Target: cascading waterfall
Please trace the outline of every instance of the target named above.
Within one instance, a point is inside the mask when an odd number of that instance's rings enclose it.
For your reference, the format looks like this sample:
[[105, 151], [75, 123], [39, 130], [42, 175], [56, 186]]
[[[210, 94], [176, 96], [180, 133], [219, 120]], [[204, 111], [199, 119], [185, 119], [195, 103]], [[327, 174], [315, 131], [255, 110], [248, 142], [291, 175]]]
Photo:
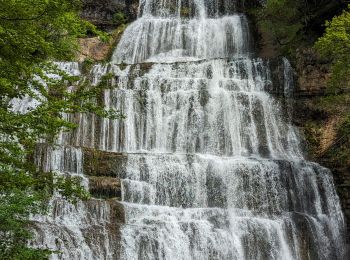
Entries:
[[[253, 59], [248, 21], [244, 15], [235, 13], [236, 1], [212, 0], [141, 0], [138, 19], [127, 28], [113, 56], [112, 63], [105, 65], [96, 65], [91, 72], [93, 84], [98, 84], [104, 75], [112, 73], [115, 88], [104, 90], [102, 101], [106, 108], [116, 108], [128, 117], [123, 120], [100, 119], [94, 115], [66, 115], [80, 126], [72, 133], [61, 133], [59, 144], [66, 146], [88, 147], [109, 152], [123, 152], [128, 159], [117, 177], [122, 179], [122, 199], [125, 212], [125, 221], [118, 235], [112, 236], [108, 232], [110, 206], [100, 200], [90, 207], [83, 203], [76, 206], [65, 204], [57, 207], [54, 216], [37, 219], [39, 244], [62, 251], [53, 258], [66, 259], [201, 259], [248, 259], [252, 260], [289, 259], [344, 259], [345, 253], [343, 236], [344, 220], [330, 171], [303, 158], [297, 131], [288, 121], [278, 101], [266, 91], [271, 84], [268, 62], [258, 58]], [[80, 149], [71, 147], [58, 151], [42, 151], [37, 160], [48, 169], [82, 174]], [[285, 94], [289, 95], [292, 87], [290, 81], [285, 83]], [[94, 235], [87, 237], [85, 231], [96, 226]], [[291, 80], [291, 74], [286, 70], [284, 79]], [[291, 65], [285, 60], [285, 69]]]

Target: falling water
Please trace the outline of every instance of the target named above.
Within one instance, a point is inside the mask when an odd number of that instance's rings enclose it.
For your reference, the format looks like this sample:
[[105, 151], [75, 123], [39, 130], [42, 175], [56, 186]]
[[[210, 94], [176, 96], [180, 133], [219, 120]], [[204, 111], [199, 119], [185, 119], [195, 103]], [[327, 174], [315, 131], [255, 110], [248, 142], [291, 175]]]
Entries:
[[[225, 0], [141, 0], [138, 20], [128, 27], [114, 53], [111, 64], [94, 66], [91, 72], [92, 84], [97, 85], [105, 74], [115, 75], [112, 81], [115, 88], [105, 90], [101, 99], [105, 107], [117, 109], [127, 116], [124, 120], [103, 119], [91, 114], [66, 115], [80, 126], [71, 133], [62, 133], [58, 141], [62, 147], [54, 150], [38, 152], [38, 166], [51, 170], [83, 175], [81, 149], [72, 147], [87, 147], [112, 153], [125, 153], [126, 164], [120, 164], [117, 178], [121, 178], [122, 198], [126, 221], [115, 234], [111, 225], [111, 205], [101, 199], [73, 206], [56, 197], [52, 216], [36, 218], [39, 243], [62, 252], [54, 257], [62, 259], [182, 259], [245, 259], [249, 260], [292, 259], [345, 259], [343, 238], [344, 220], [330, 171], [304, 159], [300, 146], [298, 132], [289, 122], [277, 100], [265, 90], [272, 84], [268, 62], [254, 57], [251, 45], [252, 39], [247, 18], [235, 12], [238, 2]], [[289, 95], [292, 88], [290, 65], [285, 59], [285, 92]]]

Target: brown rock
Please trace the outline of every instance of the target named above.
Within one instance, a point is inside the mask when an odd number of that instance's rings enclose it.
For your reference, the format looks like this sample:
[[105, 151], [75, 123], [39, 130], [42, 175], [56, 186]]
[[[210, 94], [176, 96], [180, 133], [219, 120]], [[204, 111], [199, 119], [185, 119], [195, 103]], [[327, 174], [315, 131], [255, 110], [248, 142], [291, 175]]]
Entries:
[[95, 25], [100, 29], [107, 31], [113, 30], [122, 23], [115, 18], [115, 14], [120, 13], [125, 16], [125, 21], [121, 21], [128, 23], [136, 19], [138, 10], [138, 6], [139, 0], [87, 0], [83, 0], [82, 3], [83, 4], [82, 8], [81, 17], [84, 19], [89, 21]]
[[101, 198], [113, 198], [118, 197], [116, 198], [121, 198], [121, 182], [119, 178], [107, 177], [101, 177], [93, 176], [89, 178], [89, 190], [91, 194], [95, 197]]
[[120, 178], [123, 174], [125, 170], [125, 166], [127, 158], [126, 154], [121, 153], [117, 153], [101, 151], [89, 148], [83, 148], [84, 164], [83, 166], [84, 170], [84, 174], [91, 176], [99, 176]]
[[80, 50], [77, 58], [78, 62], [82, 62], [88, 59], [92, 60], [96, 62], [105, 61], [109, 59], [115, 47], [118, 43], [127, 25], [121, 25], [111, 33], [111, 39], [107, 42], [103, 42], [99, 37], [85, 38], [79, 39]]
[[79, 39], [80, 51], [78, 58], [78, 61], [81, 62], [88, 58], [92, 59], [96, 61], [101, 61], [105, 60], [110, 51], [111, 46], [109, 43], [105, 43], [101, 41], [98, 37], [93, 37], [95, 38], [89, 38]]

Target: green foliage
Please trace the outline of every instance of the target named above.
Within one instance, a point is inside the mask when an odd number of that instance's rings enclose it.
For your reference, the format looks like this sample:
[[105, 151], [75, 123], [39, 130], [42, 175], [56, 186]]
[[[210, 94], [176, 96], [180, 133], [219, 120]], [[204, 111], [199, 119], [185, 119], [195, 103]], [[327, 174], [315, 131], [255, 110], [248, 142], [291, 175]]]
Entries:
[[28, 82], [37, 71], [41, 69], [36, 66], [43, 61], [51, 58], [63, 60], [71, 60], [75, 55], [78, 47], [76, 39], [84, 35], [89, 31], [96, 31], [95, 27], [87, 22], [79, 19], [77, 12], [81, 2], [77, 0], [70, 1], [48, 0], [38, 0], [16, 1], [0, 0], [0, 49], [1, 53], [0, 66], [0, 87], [1, 93], [8, 93], [10, 98], [21, 96], [28, 88]]
[[83, 61], [82, 66], [82, 73], [87, 74], [89, 72], [90, 72], [91, 69], [94, 63], [94, 62], [91, 58], [87, 58]]
[[113, 17], [113, 22], [119, 25], [124, 24], [127, 22], [127, 18], [125, 14], [121, 12], [118, 12], [114, 14]]
[[350, 81], [350, 5], [347, 10], [344, 10], [342, 14], [334, 17], [331, 21], [326, 22], [326, 29], [324, 35], [316, 42], [315, 47], [322, 57], [326, 58], [332, 61], [331, 77], [328, 83], [328, 91], [326, 96], [319, 99], [315, 105], [328, 113], [332, 118], [338, 118], [337, 130], [336, 128], [337, 135], [332, 146], [327, 150], [323, 156], [327, 158], [333, 165], [342, 166], [350, 165], [350, 107], [350, 95], [349, 93]]
[[260, 29], [268, 40], [272, 40], [272, 43], [277, 46], [281, 54], [291, 57], [294, 57], [296, 49], [302, 47], [311, 47], [317, 39], [322, 33], [323, 29], [322, 26], [325, 20], [339, 13], [344, 7], [344, 1], [338, 1], [320, 0], [316, 1], [310, 0], [266, 0], [264, 4], [257, 8], [251, 13], [256, 17]]
[[283, 48], [287, 46], [290, 47], [297, 43], [298, 40], [300, 40], [300, 31], [303, 27], [301, 20], [300, 21], [301, 14], [298, 10], [298, 6], [295, 1], [283, 0], [267, 0], [266, 3], [258, 12], [259, 25], [260, 25], [263, 32], [267, 33], [271, 36], [273, 40]]
[[[101, 93], [101, 86], [91, 87], [86, 81], [71, 77], [59, 70], [52, 60], [70, 60], [74, 58], [78, 47], [77, 38], [92, 32], [104, 39], [106, 34], [98, 32], [93, 25], [79, 18], [78, 13], [80, 6], [80, 0], [0, 0], [0, 198], [0, 259], [47, 259], [50, 253], [47, 249], [35, 249], [28, 247], [28, 241], [31, 237], [29, 216], [32, 214], [45, 213], [48, 200], [51, 196], [54, 189], [73, 202], [79, 199], [85, 199], [89, 196], [80, 185], [79, 179], [73, 178], [66, 178], [50, 173], [43, 172], [33, 165], [33, 156], [37, 142], [42, 139], [52, 143], [59, 131], [73, 129], [75, 125], [65, 120], [62, 113], [86, 113], [93, 112], [101, 116], [116, 117], [120, 115], [114, 111], [106, 111], [95, 104], [96, 95]], [[15, 98], [19, 99], [28, 98], [36, 101], [37, 106], [20, 113], [14, 111], [10, 102]], [[50, 74], [60, 75], [54, 78], [47, 76]]]
[[283, 53], [290, 53], [292, 49], [296, 47], [300, 42], [302, 37], [301, 30], [303, 29], [302, 14], [299, 10], [299, 6], [298, 1], [282, 0], [267, 0], [266, 4], [254, 11], [254, 13], [258, 20], [258, 24], [263, 33], [267, 34], [273, 41], [274, 44], [278, 45], [281, 49]]
[[[322, 56], [332, 59], [333, 63], [332, 72], [332, 76], [329, 84], [333, 92], [337, 92], [340, 88], [342, 89], [350, 87], [350, 19], [350, 14], [349, 10], [345, 10], [341, 15], [335, 17], [330, 21], [326, 21], [326, 30], [324, 35], [316, 42], [315, 46]], [[350, 10], [350, 4], [349, 7]]]

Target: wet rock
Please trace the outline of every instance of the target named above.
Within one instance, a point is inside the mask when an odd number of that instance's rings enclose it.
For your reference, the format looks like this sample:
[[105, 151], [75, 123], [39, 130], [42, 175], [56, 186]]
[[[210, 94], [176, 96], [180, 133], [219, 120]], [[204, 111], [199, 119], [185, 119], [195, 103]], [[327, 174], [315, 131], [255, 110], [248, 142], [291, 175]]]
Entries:
[[83, 148], [84, 164], [83, 166], [84, 170], [84, 174], [91, 176], [119, 177], [123, 176], [125, 169], [125, 165], [127, 160], [127, 156], [122, 153], [117, 153], [101, 151], [89, 148]]
[[58, 198], [53, 200], [52, 205], [52, 209], [46, 217], [36, 219], [30, 224], [35, 234], [35, 239], [30, 242], [32, 246], [40, 245], [55, 251], [54, 256], [60, 259], [119, 259], [121, 238], [120, 229], [121, 225], [125, 223], [125, 217], [124, 206], [115, 200], [101, 200], [93, 199], [73, 205], [64, 200]]
[[120, 179], [111, 177], [99, 177], [93, 176], [89, 178], [89, 190], [91, 194], [95, 197], [100, 198], [114, 198], [116, 197], [120, 199], [121, 197], [121, 183]]

